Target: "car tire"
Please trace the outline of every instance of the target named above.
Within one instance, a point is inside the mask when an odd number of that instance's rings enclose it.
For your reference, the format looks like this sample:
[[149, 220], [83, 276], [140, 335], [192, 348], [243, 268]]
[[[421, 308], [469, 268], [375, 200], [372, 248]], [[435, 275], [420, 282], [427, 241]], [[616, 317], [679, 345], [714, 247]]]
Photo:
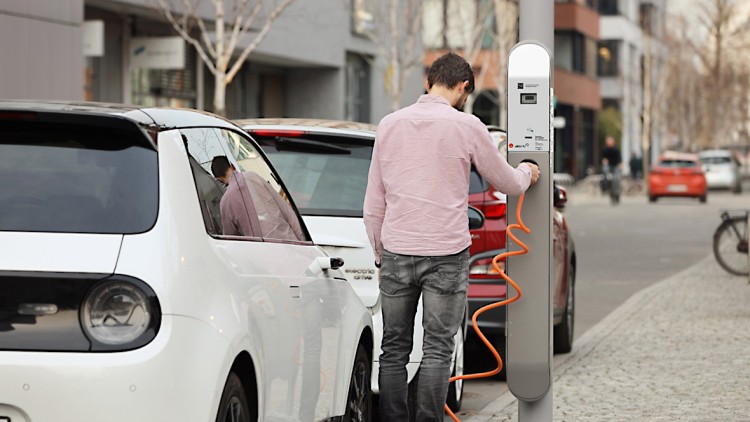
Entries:
[[735, 194], [741, 194], [742, 192], [742, 185], [741, 183], [737, 183], [734, 187], [732, 191]]
[[651, 195], [649, 195], [649, 202], [654, 203], [657, 201], [658, 197]]
[[220, 401], [218, 413], [216, 418], [216, 422], [251, 422], [251, 414], [244, 388], [238, 376], [233, 372], [231, 372], [224, 387]]
[[[464, 375], [464, 348], [465, 336], [466, 334], [462, 326], [459, 330], [458, 341], [455, 348], [455, 355], [451, 373], [451, 377]], [[446, 403], [454, 413], [461, 409], [463, 394], [463, 390], [464, 384], [463, 380], [458, 380], [449, 384], [448, 394], [447, 396]]]
[[699, 198], [700, 203], [706, 203], [707, 201], [707, 195], [704, 194], [704, 195]]
[[371, 364], [364, 347], [360, 344], [357, 349], [350, 379], [350, 384], [347, 396], [345, 413], [341, 422], [369, 422], [372, 418], [372, 409], [371, 372]]
[[572, 349], [574, 334], [575, 297], [574, 281], [575, 279], [575, 267], [569, 264], [567, 282], [566, 305], [561, 322], [554, 327], [553, 336], [554, 353], [569, 353]]

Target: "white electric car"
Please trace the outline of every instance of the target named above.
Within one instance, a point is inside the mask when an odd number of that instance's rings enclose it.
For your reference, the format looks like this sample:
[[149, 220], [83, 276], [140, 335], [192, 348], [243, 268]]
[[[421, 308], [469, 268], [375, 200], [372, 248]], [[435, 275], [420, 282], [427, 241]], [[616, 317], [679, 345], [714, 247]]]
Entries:
[[[363, 204], [375, 134], [375, 126], [362, 123], [307, 119], [256, 119], [235, 121], [256, 140], [281, 174], [301, 212], [314, 241], [328, 250], [331, 255], [342, 257], [345, 261], [344, 273], [357, 293], [372, 311], [375, 335], [374, 359], [372, 379], [373, 392], [378, 393], [378, 362], [381, 351], [382, 331], [382, 314], [379, 308], [379, 293], [377, 269], [374, 264], [374, 256], [363, 221]], [[422, 309], [420, 301], [416, 317], [413, 347], [407, 369], [410, 386], [419, 368], [422, 356]], [[466, 324], [457, 334], [452, 364], [452, 375], [462, 375], [464, 366], [464, 343]], [[452, 410], [457, 411], [461, 405], [464, 382], [458, 381], [450, 385], [447, 401]]]
[[737, 194], [742, 193], [742, 179], [740, 170], [741, 166], [733, 152], [728, 150], [715, 149], [711, 150], [702, 151], [698, 153], [704, 171], [707, 184], [709, 189], [728, 189]]
[[[313, 243], [282, 182], [255, 143], [235, 125], [210, 115], [189, 110], [139, 109], [112, 105], [0, 101], [0, 376], [0, 422], [85, 421], [368, 421], [371, 407], [370, 380], [373, 343], [372, 316], [338, 268], [343, 263]], [[211, 164], [220, 155], [238, 170], [227, 190], [211, 175]], [[282, 224], [298, 225], [293, 239], [276, 233], [265, 224], [283, 208], [286, 218]], [[250, 180], [266, 192], [263, 202], [239, 180]], [[222, 197], [231, 193], [232, 207], [222, 213]], [[242, 225], [246, 217], [251, 224], [239, 231], [229, 228]]]

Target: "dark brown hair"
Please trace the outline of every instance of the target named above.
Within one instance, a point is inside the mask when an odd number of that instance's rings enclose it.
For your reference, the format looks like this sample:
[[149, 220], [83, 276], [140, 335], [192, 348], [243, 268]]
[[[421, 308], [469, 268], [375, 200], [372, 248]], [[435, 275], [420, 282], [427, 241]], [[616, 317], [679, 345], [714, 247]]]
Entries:
[[213, 158], [211, 166], [211, 170], [215, 178], [216, 177], [224, 177], [227, 171], [231, 166], [227, 157], [228, 156], [217, 156]]
[[453, 88], [458, 84], [468, 80], [469, 83], [465, 91], [472, 93], [475, 87], [474, 82], [474, 74], [470, 65], [464, 58], [453, 52], [449, 52], [433, 62], [428, 71], [427, 79], [429, 88], [431, 88], [435, 85], [442, 85], [448, 88]]

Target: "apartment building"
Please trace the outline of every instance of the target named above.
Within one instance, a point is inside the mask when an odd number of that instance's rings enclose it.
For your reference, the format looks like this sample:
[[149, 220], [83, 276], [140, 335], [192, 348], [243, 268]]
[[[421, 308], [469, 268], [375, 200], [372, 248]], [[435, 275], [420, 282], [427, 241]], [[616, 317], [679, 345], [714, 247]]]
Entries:
[[[0, 67], [0, 98], [87, 100], [157, 106], [192, 107], [211, 111], [214, 86], [213, 76], [200, 59], [194, 48], [178, 38], [152, 0], [36, 0], [32, 2], [0, 1], [0, 52], [4, 53]], [[296, 0], [282, 14], [227, 88], [226, 113], [228, 118], [269, 117], [305, 117], [377, 122], [391, 110], [391, 100], [383, 86], [387, 77], [387, 66], [374, 42], [363, 33], [362, 28], [379, 24], [366, 9], [351, 13], [352, 8], [372, 6], [372, 2], [332, 0]], [[406, 84], [401, 100], [404, 105], [413, 102], [422, 91], [421, 72], [416, 71]], [[210, 2], [203, 2], [200, 12], [210, 27], [212, 20]], [[147, 50], [156, 52], [148, 57], [143, 52]], [[244, 44], [237, 45], [237, 56]]]

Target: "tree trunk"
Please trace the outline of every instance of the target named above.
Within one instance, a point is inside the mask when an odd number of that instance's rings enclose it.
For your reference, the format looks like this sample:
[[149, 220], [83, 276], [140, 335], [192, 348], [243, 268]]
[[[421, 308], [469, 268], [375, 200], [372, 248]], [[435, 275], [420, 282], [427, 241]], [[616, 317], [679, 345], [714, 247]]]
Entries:
[[226, 76], [224, 73], [214, 73], [215, 85], [214, 90], [213, 109], [213, 113], [221, 116], [226, 118], [226, 107], [225, 103], [226, 93], [226, 82], [225, 84]]

